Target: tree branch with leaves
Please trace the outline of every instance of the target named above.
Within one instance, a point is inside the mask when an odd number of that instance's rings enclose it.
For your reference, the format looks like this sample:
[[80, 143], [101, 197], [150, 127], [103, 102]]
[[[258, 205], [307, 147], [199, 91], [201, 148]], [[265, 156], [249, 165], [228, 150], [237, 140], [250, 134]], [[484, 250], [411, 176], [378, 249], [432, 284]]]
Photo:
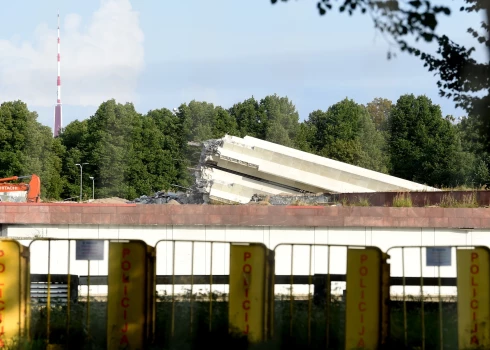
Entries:
[[[463, 108], [469, 114], [478, 116], [482, 122], [481, 133], [486, 134], [490, 132], [490, 29], [488, 24], [483, 21], [479, 24], [479, 28], [467, 28], [468, 33], [474, 37], [475, 43], [484, 46], [489, 56], [485, 62], [478, 62], [474, 57], [475, 47], [466, 47], [454, 41], [446, 35], [436, 33], [437, 26], [442, 16], [451, 16], [451, 10], [447, 5], [447, 1], [440, 1], [436, 5], [434, 0], [413, 0], [409, 1], [395, 0], [319, 0], [316, 5], [320, 15], [325, 15], [337, 8], [341, 12], [347, 12], [350, 16], [356, 12], [368, 14], [372, 17], [374, 26], [390, 40], [390, 47], [388, 51], [388, 58], [394, 57], [396, 53], [396, 48], [420, 58], [423, 62], [425, 67], [439, 77], [437, 84], [440, 96], [452, 99], [457, 107]], [[464, 0], [464, 4], [459, 10], [468, 14], [483, 11], [488, 21], [490, 17], [490, 0]], [[437, 50], [435, 54], [423, 51], [417, 45], [420, 41], [437, 44]], [[276, 4], [280, 0], [271, 0], [272, 4]], [[490, 143], [485, 147], [490, 151]], [[289, 0], [281, 0], [282, 3]]]

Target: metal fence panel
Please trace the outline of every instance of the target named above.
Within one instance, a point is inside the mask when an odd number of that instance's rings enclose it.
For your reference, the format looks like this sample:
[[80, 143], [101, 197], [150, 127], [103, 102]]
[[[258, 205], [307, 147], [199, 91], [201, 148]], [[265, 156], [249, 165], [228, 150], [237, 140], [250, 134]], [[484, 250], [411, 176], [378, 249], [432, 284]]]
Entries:
[[[309, 346], [327, 348], [378, 347], [386, 345], [390, 348], [448, 349], [490, 347], [490, 250], [486, 247], [464, 246], [420, 246], [392, 247], [384, 253], [376, 247], [320, 244], [279, 244], [271, 251], [260, 243], [236, 243], [220, 241], [193, 241], [161, 240], [152, 248], [141, 241], [94, 239], [34, 239], [27, 248], [14, 241], [0, 240], [0, 315], [4, 328], [0, 338], [3, 343], [12, 334], [47, 340], [47, 344], [86, 345], [90, 342], [109, 347], [123, 343], [148, 345], [154, 341], [160, 346], [185, 346], [189, 339], [198, 339], [205, 334], [216, 339], [226, 336], [231, 326], [237, 326], [252, 341], [272, 341], [298, 348]], [[48, 276], [44, 288], [45, 302], [37, 303], [30, 290], [36, 274]], [[80, 282], [78, 290], [65, 287]], [[8, 307], [15, 307], [16, 312], [8, 311]], [[135, 306], [139, 310], [127, 311]], [[63, 290], [56, 287], [58, 281]]]
[[[276, 281], [275, 288], [275, 330], [274, 337], [278, 342], [293, 344], [298, 347], [311, 346], [330, 348], [345, 348], [352, 343], [351, 334], [362, 331], [352, 319], [360, 320], [359, 302], [358, 298], [363, 297], [372, 299], [369, 310], [373, 312], [370, 320], [365, 314], [362, 322], [373, 322], [375, 316], [377, 324], [374, 338], [377, 344], [381, 343], [381, 321], [385, 321], [381, 311], [383, 260], [382, 252], [377, 248], [373, 247], [319, 244], [291, 244], [281, 243], [274, 248]], [[368, 293], [356, 295], [356, 291], [361, 293], [359, 275], [360, 268], [364, 269], [367, 261], [362, 261], [363, 265], [358, 267], [354, 266], [355, 254], [367, 254], [370, 258], [368, 269], [378, 269], [371, 272], [374, 279], [369, 281], [376, 284], [371, 286]], [[290, 277], [288, 285], [278, 285], [278, 277], [287, 273]], [[296, 275], [307, 275], [301, 281]], [[346, 296], [351, 299], [346, 306]], [[348, 312], [346, 307], [352, 308], [352, 313]], [[375, 255], [371, 256], [371, 251], [376, 251]], [[368, 338], [362, 338], [366, 344]], [[359, 338], [354, 344], [359, 345]], [[350, 297], [347, 285], [351, 292]], [[316, 290], [311, 290], [314, 285]], [[346, 332], [348, 328], [350, 333]]]
[[[110, 335], [118, 333], [117, 346], [127, 341], [137, 345], [151, 341], [152, 328], [147, 322], [152, 322], [151, 310], [153, 301], [149, 296], [154, 294], [154, 260], [147, 259], [151, 250], [144, 242], [131, 240], [41, 238], [32, 240], [29, 245], [30, 257], [30, 274], [35, 277], [45, 275], [47, 279], [43, 291], [45, 298], [39, 302], [38, 298], [29, 299], [28, 306], [31, 338], [44, 340], [50, 347], [57, 346], [75, 347], [94, 346], [109, 348], [113, 345]], [[66, 288], [77, 282], [78, 290], [67, 288], [60, 289], [56, 282], [61, 282]], [[123, 273], [127, 273], [129, 283], [123, 283]], [[84, 282], [80, 283], [78, 276], [83, 275]], [[98, 283], [101, 277], [106, 282], [102, 284]], [[124, 312], [126, 306], [134, 310]], [[123, 257], [123, 253], [127, 253], [127, 248], [131, 253]], [[91, 281], [97, 282], [92, 286]]]
[[210, 333], [223, 330], [228, 331], [228, 303], [229, 291], [228, 278], [230, 267], [230, 242], [212, 241], [160, 240], [155, 246], [156, 250], [156, 269], [157, 275], [166, 275], [170, 276], [169, 285], [161, 285], [161, 280], [157, 282], [156, 334], [155, 338], [157, 343], [170, 347], [177, 346], [177, 342], [189, 342], [194, 341], [196, 335], [205, 331]]
[[[488, 323], [490, 308], [489, 285], [490, 271], [488, 265], [488, 248], [469, 246], [408, 246], [389, 248], [391, 274], [401, 276], [401, 283], [397, 286], [391, 285], [391, 325], [390, 336], [391, 346], [427, 349], [451, 349], [474, 348], [477, 340], [480, 347], [489, 343]], [[483, 307], [478, 312], [474, 313], [472, 308], [476, 304]], [[418, 279], [419, 283], [408, 283], [409, 280], [413, 282]]]

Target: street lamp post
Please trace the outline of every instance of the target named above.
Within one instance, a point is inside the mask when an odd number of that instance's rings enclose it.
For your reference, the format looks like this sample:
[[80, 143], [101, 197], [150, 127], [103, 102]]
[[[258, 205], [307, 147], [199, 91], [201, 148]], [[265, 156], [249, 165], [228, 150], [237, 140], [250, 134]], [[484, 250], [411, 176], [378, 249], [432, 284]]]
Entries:
[[80, 204], [82, 201], [82, 181], [83, 169], [83, 165], [86, 165], [90, 163], [80, 163], [82, 164], [77, 163], [76, 166], [80, 166]]
[[94, 199], [94, 177], [88, 177], [92, 180], [93, 186], [93, 201]]

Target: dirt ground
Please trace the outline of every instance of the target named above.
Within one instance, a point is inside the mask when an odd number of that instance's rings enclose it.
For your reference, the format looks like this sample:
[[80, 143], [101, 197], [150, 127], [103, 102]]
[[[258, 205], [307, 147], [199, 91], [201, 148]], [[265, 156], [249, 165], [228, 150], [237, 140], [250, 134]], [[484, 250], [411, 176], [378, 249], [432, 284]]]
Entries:
[[100, 199], [90, 200], [89, 203], [112, 203], [116, 204], [120, 203], [124, 204], [129, 201], [128, 200], [121, 198], [115, 197], [112, 197], [108, 198], [102, 198]]
[[[115, 197], [111, 197], [109, 198], [102, 198], [93, 200], [83, 201], [83, 203], [97, 203], [116, 204], [126, 204], [128, 201], [126, 199]], [[78, 202], [77, 198], [75, 198], [71, 201], [46, 201], [43, 203], [76, 203]]]

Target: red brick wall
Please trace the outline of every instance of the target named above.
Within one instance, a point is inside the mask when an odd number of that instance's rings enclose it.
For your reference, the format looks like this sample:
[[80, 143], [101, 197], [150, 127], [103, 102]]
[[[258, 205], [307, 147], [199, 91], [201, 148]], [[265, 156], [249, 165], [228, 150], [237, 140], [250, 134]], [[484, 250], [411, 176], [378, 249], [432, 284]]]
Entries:
[[46, 204], [0, 203], [0, 223], [9, 224], [54, 224], [147, 225], [221, 225], [240, 226], [339, 227], [367, 226], [374, 227], [424, 227], [447, 228], [490, 228], [490, 208], [423, 208], [361, 207], [311, 207], [305, 206], [293, 207], [289, 206], [227, 205], [143, 205], [129, 204], [125, 205], [103, 204]]

